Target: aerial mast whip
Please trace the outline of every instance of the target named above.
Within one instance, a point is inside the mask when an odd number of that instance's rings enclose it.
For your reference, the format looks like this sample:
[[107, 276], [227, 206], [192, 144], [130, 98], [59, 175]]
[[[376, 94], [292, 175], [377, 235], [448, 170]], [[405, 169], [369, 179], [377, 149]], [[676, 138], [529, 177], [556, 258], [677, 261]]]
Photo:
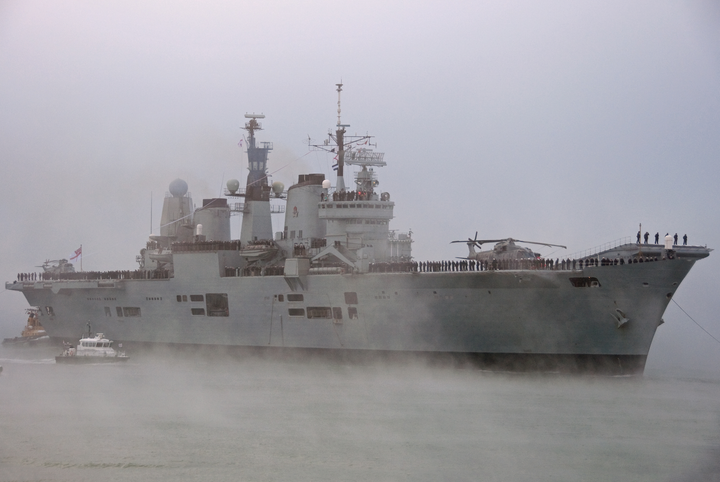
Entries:
[[337, 84], [338, 100], [338, 118], [336, 134], [336, 141], [338, 149], [338, 163], [336, 189], [339, 190], [344, 190], [345, 187], [344, 182], [344, 157], [345, 153], [344, 146], [344, 138], [345, 130], [344, 128], [348, 126], [341, 124], [341, 94], [343, 85], [341, 80], [341, 83]]

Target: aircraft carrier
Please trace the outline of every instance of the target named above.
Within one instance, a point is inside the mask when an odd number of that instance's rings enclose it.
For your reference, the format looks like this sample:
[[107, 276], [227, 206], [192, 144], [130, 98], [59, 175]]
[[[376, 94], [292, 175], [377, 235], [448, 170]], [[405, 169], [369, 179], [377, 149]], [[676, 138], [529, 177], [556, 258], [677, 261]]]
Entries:
[[[107, 272], [77, 272], [64, 260], [35, 276], [22, 275], [5, 289], [22, 292], [31, 306], [39, 308], [42, 324], [51, 338], [75, 340], [88, 324], [122, 342], [261, 348], [271, 351], [301, 350], [374, 354], [414, 353], [460, 355], [486, 366], [506, 369], [562, 369], [641, 374], [654, 336], [670, 299], [697, 260], [708, 256], [711, 250], [702, 246], [678, 246], [667, 238], [665, 244], [626, 243], [575, 259], [544, 259], [515, 240], [466, 240], [470, 251], [466, 259], [420, 263], [412, 258], [412, 234], [389, 229], [395, 205], [389, 191], [379, 190], [378, 169], [386, 165], [383, 153], [376, 152], [373, 136], [347, 136], [340, 109], [342, 84], [338, 84], [338, 123], [326, 140], [311, 145], [336, 157], [334, 180], [321, 173], [302, 174], [287, 190], [280, 182], [269, 183], [268, 158], [273, 143], [257, 141], [262, 115], [246, 114], [248, 174], [244, 189], [236, 179], [228, 181], [225, 197], [206, 200], [195, 210], [184, 180], [172, 180], [163, 205], [160, 234], [151, 236], [137, 257], [138, 269]], [[234, 213], [243, 215], [240, 239], [232, 239], [229, 220]], [[272, 233], [271, 215], [284, 215], [283, 231]], [[490, 250], [482, 251], [482, 243], [497, 243]]]

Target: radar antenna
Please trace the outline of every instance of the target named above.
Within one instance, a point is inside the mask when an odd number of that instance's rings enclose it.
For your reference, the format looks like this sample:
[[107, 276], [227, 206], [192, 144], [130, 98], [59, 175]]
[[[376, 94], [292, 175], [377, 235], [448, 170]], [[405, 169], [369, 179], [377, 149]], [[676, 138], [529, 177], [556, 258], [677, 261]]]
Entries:
[[258, 123], [256, 119], [264, 119], [266, 115], [262, 114], [258, 114], [252, 113], [254, 114], [245, 114], [245, 118], [251, 119], [246, 123], [244, 129], [248, 131], [251, 139], [254, 139], [254, 132], [257, 130], [262, 130], [262, 124]]
[[378, 146], [371, 142], [374, 136], [366, 135], [346, 136], [346, 129], [350, 124], [342, 124], [341, 115], [341, 94], [343, 85], [342, 81], [335, 86], [338, 94], [337, 108], [338, 118], [335, 132], [328, 132], [328, 138], [321, 143], [314, 143], [309, 137], [308, 145], [316, 149], [335, 154], [336, 164], [332, 166], [337, 172], [336, 190], [345, 190], [344, 175], [344, 165], [359, 165], [365, 169], [369, 166], [385, 166], [386, 164], [383, 159], [384, 153], [373, 152], [370, 148]]

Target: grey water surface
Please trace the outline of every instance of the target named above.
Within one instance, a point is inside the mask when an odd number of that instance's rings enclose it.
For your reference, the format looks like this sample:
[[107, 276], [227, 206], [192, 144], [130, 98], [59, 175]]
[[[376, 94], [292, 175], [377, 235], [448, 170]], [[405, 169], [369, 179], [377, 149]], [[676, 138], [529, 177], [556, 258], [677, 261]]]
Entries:
[[536, 374], [493, 373], [470, 368], [430, 365], [424, 361], [345, 363], [327, 359], [279, 360], [266, 357], [213, 357], [198, 353], [139, 351], [126, 364], [70, 366], [55, 365], [56, 346], [0, 347], [0, 481], [173, 481], [182, 480], [233, 481], [404, 480], [563, 481], [596, 480], [641, 481], [720, 480], [720, 380], [684, 378], [659, 373], [636, 377], [571, 376], [550, 373]]

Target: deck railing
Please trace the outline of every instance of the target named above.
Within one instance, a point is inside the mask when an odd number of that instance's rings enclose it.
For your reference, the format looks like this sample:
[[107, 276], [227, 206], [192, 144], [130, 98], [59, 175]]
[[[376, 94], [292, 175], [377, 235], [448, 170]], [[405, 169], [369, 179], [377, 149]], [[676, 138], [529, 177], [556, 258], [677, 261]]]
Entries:
[[589, 257], [610, 249], [612, 249], [623, 245], [632, 243], [632, 237], [626, 236], [627, 237], [620, 238], [582, 251], [576, 252], [566, 257], [570, 259], [579, 259]]

